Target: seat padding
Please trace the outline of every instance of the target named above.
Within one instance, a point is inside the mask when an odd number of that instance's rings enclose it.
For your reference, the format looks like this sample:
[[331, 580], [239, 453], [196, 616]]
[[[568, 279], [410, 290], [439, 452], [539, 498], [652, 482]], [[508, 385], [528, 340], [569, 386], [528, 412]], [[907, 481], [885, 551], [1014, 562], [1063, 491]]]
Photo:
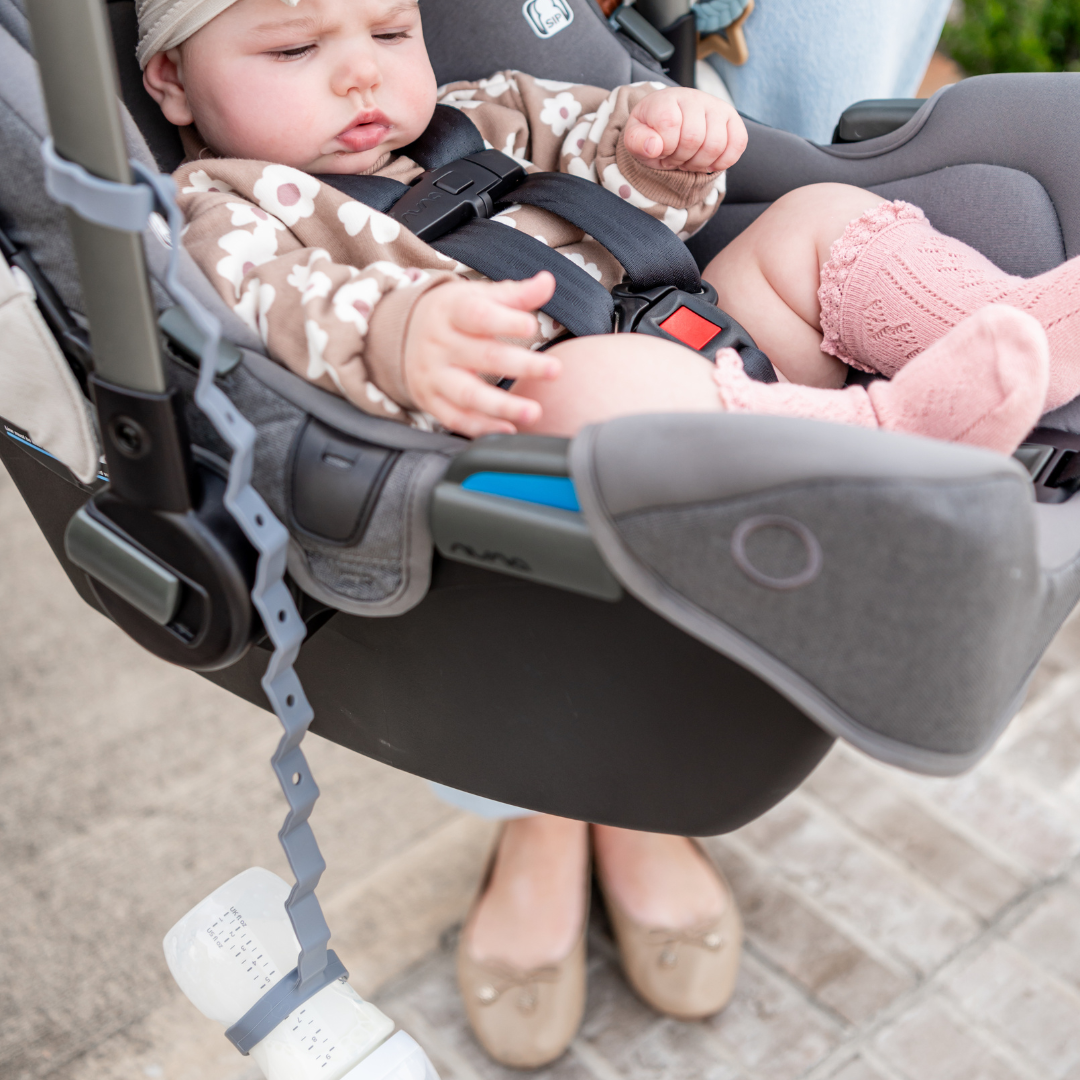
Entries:
[[[906, 200], [922, 208], [935, 228], [976, 248], [1007, 273], [1031, 277], [1059, 265], [1065, 258], [1065, 248], [1057, 213], [1044, 187], [1028, 173], [997, 165], [965, 164], [872, 186], [870, 190], [887, 198]], [[711, 223], [689, 242], [701, 267], [771, 205], [766, 202], [738, 203], [724, 203]]]

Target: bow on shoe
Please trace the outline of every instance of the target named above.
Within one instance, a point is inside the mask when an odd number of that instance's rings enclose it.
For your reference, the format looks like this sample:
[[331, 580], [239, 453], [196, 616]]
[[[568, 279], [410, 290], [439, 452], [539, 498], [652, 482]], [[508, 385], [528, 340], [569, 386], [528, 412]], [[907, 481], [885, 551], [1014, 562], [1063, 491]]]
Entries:
[[685, 945], [717, 952], [727, 944], [725, 936], [712, 926], [680, 930], [656, 929], [648, 931], [648, 945], [660, 950], [657, 959], [658, 966], [670, 968], [677, 964], [679, 946]]
[[522, 972], [508, 967], [488, 965], [491, 969], [492, 981], [483, 983], [476, 991], [476, 996], [481, 1005], [490, 1006], [510, 991], [517, 989], [521, 991], [515, 1003], [520, 1012], [528, 1014], [534, 1011], [539, 1003], [539, 983], [557, 983], [559, 976], [559, 968], [555, 966], [541, 967]]

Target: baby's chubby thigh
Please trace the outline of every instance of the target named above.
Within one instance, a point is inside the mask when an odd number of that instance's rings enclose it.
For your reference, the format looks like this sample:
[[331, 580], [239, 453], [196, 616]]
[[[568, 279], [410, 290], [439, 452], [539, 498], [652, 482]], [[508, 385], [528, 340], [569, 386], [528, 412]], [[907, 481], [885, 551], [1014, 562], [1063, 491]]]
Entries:
[[712, 364], [694, 351], [664, 339], [644, 334], [629, 333], [570, 338], [548, 350], [560, 360], [563, 372], [554, 380], [526, 379], [517, 381], [512, 392], [538, 401], [544, 410], [538, 423], [529, 429], [530, 433], [571, 436], [586, 425], [625, 415], [645, 413], [719, 411], [721, 407], [712, 375]]

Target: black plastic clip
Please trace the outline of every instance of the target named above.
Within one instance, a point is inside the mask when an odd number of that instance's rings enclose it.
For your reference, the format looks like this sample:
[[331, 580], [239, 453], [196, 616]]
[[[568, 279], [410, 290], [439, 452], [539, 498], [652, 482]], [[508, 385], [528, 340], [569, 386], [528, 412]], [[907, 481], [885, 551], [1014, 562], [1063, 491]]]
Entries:
[[494, 204], [507, 196], [527, 176], [520, 162], [496, 150], [485, 150], [421, 174], [390, 210], [389, 215], [424, 241], [433, 242], [473, 218], [489, 218], [494, 211]]
[[671, 286], [661, 286], [649, 289], [639, 289], [629, 282], [623, 282], [611, 291], [615, 306], [616, 332], [638, 332], [673, 340], [698, 352], [712, 361], [720, 348], [734, 348], [740, 355], [747, 375], [760, 382], [776, 382], [775, 372], [768, 358], [756, 345], [749, 333], [734, 319], [716, 306], [717, 296], [715, 289], [703, 280], [701, 293], [690, 293]]

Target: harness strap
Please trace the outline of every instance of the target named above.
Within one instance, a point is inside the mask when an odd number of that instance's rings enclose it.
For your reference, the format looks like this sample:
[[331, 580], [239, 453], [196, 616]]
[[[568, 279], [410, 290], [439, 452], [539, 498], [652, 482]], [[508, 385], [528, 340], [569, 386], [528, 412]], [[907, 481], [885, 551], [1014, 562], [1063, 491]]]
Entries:
[[636, 287], [648, 289], [663, 285], [673, 285], [687, 292], [695, 293], [701, 291], [701, 278], [696, 264], [687, 247], [667, 225], [640, 210], [600, 185], [580, 177], [550, 171], [530, 175], [514, 189], [511, 197], [515, 203], [530, 205], [556, 214], [596, 239], [616, 257]]
[[[556, 251], [527, 234], [501, 223], [477, 217], [431, 244], [437, 251], [497, 281], [507, 279], [524, 280], [542, 269], [548, 269], [556, 279], [555, 295], [541, 310], [576, 336], [610, 333], [613, 328], [614, 304], [607, 290], [583, 269]], [[385, 213], [410, 189], [406, 185], [385, 177], [321, 174], [317, 178], [352, 198]]]
[[542, 269], [550, 270], [556, 281], [555, 294], [542, 310], [576, 336], [610, 333], [614, 327], [614, 303], [608, 291], [581, 267], [558, 252], [525, 233], [499, 222], [486, 219], [474, 219], [431, 244], [435, 249], [495, 280], [509, 279], [524, 280]]

